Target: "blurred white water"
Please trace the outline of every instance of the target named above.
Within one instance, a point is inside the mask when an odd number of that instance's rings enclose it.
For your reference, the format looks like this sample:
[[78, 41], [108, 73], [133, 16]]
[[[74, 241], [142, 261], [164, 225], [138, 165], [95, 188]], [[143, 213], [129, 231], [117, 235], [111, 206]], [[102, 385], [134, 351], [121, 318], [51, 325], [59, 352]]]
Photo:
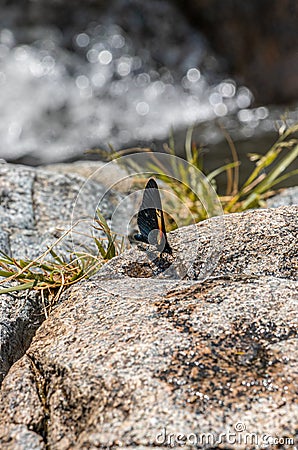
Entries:
[[[238, 118], [244, 127], [252, 130], [269, 115], [266, 107], [249, 110], [252, 98], [250, 91], [246, 87], [238, 86], [232, 79], [219, 79], [217, 61], [208, 49], [203, 38], [191, 28], [172, 6], [162, 1], [155, 1], [145, 8], [148, 39], [140, 33], [143, 25], [138, 23], [141, 15], [134, 10], [133, 1], [123, 21], [123, 1], [118, 0], [115, 5], [89, 24], [76, 23], [70, 31], [72, 46], [66, 46], [63, 33], [53, 26], [28, 25], [22, 29], [22, 37], [14, 25], [0, 29], [0, 157], [12, 160], [28, 154], [39, 162], [51, 162], [79, 156], [88, 148], [110, 144], [118, 148], [168, 137], [171, 128], [177, 129], [234, 113], [238, 111]], [[1, 13], [1, 24], [5, 23], [4, 16], [8, 7], [3, 7]], [[176, 26], [165, 25], [168, 17]], [[123, 22], [127, 31], [122, 28]]]

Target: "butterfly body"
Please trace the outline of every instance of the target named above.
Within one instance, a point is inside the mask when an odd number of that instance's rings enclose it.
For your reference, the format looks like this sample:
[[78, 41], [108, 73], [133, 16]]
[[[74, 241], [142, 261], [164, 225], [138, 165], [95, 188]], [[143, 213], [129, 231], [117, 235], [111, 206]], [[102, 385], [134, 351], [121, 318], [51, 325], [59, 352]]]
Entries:
[[165, 253], [172, 254], [172, 250], [168, 242], [166, 234], [165, 225], [160, 196], [157, 184], [155, 180], [152, 177], [147, 183], [145, 188], [142, 203], [137, 218], [137, 222], [140, 232], [134, 236], [136, 240], [155, 246], [160, 253], [160, 254]]

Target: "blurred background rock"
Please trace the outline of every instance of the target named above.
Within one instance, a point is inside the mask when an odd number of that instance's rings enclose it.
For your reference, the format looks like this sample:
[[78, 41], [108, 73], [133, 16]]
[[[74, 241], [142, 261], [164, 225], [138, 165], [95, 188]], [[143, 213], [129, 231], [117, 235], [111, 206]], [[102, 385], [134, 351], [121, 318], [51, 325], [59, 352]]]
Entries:
[[289, 125], [298, 121], [298, 4], [293, 0], [253, 0], [245, 3], [235, 0], [157, 1], [120, 0], [104, 1], [66, 2], [61, 0], [9, 1], [1, 0], [0, 5], [0, 158], [33, 165], [90, 158], [84, 151], [89, 148], [113, 146], [117, 149], [133, 146], [149, 146], [160, 151], [173, 128], [177, 149], [182, 153], [186, 129], [196, 123], [194, 138], [198, 145], [206, 146], [206, 159], [211, 169], [230, 159], [230, 152], [220, 125], [230, 133], [236, 144], [240, 159], [246, 162], [246, 152], [265, 152], [276, 139], [281, 115], [286, 114]]

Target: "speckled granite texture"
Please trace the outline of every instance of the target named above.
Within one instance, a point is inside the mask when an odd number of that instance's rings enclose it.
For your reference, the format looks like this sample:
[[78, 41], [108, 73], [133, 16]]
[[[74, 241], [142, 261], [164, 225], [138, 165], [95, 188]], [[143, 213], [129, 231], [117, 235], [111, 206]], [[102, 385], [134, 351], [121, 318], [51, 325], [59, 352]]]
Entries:
[[[1, 295], [1, 336], [2, 374], [8, 372], [3, 381], [0, 396], [0, 448], [4, 450], [60, 450], [103, 449], [187, 448], [256, 449], [265, 444], [264, 436], [279, 439], [282, 448], [294, 448], [281, 439], [293, 439], [297, 446], [298, 340], [298, 205], [258, 210], [211, 219], [169, 234], [169, 240], [173, 248], [173, 256], [156, 257], [140, 246], [125, 253], [106, 264], [96, 276], [65, 291], [59, 304], [45, 321], [37, 296]], [[28, 168], [15, 168], [5, 165], [0, 167], [1, 209], [1, 246], [8, 251], [31, 251], [23, 242], [32, 241], [32, 252], [38, 251], [38, 242], [68, 220], [74, 196], [77, 191], [76, 176], [51, 173]], [[78, 208], [79, 214], [88, 214], [89, 200], [97, 196], [97, 182], [90, 184]], [[20, 237], [23, 247], [16, 244], [16, 236]], [[237, 441], [236, 448], [231, 439], [231, 433]], [[13, 191], [6, 186], [16, 186]]]

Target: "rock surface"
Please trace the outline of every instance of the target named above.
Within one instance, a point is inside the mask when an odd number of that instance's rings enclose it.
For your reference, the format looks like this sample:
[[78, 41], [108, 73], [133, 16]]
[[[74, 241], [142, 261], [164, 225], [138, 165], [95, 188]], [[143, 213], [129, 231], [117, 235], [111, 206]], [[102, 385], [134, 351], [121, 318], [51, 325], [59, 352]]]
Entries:
[[120, 185], [119, 180], [127, 178], [127, 172], [116, 163], [109, 162], [109, 169], [105, 171], [105, 167], [108, 163], [107, 162], [87, 160], [88, 161], [78, 161], [71, 163], [65, 163], [51, 164], [44, 166], [47, 171], [63, 174], [75, 174], [87, 179], [89, 179], [96, 183], [103, 185], [109, 189], [112, 185], [114, 190], [118, 190], [123, 193], [127, 193], [130, 185], [123, 180]]
[[[234, 432], [239, 440], [242, 434], [239, 427], [244, 426], [247, 433], [254, 433], [261, 445], [264, 434], [280, 438], [296, 438], [298, 414], [297, 396], [298, 352], [297, 339], [298, 267], [298, 206], [267, 210], [259, 210], [226, 216], [224, 220], [224, 235], [214, 236], [223, 226], [221, 219], [211, 219], [199, 225], [180, 229], [169, 236], [175, 256], [156, 261], [148, 259], [148, 253], [135, 249], [111, 261], [92, 280], [80, 284], [65, 292], [61, 303], [38, 330], [28, 351], [10, 370], [2, 385], [0, 408], [0, 442], [3, 449], [73, 449], [166, 447], [170, 442], [179, 448], [182, 433], [185, 437], [185, 448], [193, 448], [194, 438], [200, 447], [208, 448], [208, 444], [200, 442], [204, 433], [212, 433], [212, 448], [234, 448], [230, 441], [218, 443], [220, 433]], [[188, 262], [186, 250], [178, 255], [179, 247], [194, 248], [194, 266], [185, 279], [162, 279], [162, 270], [178, 256]], [[210, 255], [216, 263], [213, 273], [207, 274], [203, 282], [196, 281]], [[237, 440], [237, 448], [247, 448], [246, 443]], [[249, 448], [257, 448], [249, 441]], [[222, 246], [214, 248], [221, 240]]]
[[[169, 234], [169, 241], [175, 251], [175, 260], [179, 260], [178, 267], [185, 266], [185, 275], [189, 279], [201, 279], [213, 277], [244, 275], [248, 277], [255, 277], [271, 275], [280, 278], [297, 279], [298, 263], [298, 206], [293, 206], [274, 209], [262, 209], [227, 215], [223, 217], [213, 218], [192, 226], [181, 228]], [[155, 261], [148, 261], [147, 253], [143, 251], [132, 249], [104, 266], [101, 272], [102, 278], [127, 277], [149, 277], [156, 276], [162, 277], [163, 273]]]
[[270, 208], [276, 208], [282, 206], [298, 205], [298, 187], [292, 187], [284, 190], [282, 192], [267, 200], [267, 206]]
[[[17, 259], [32, 259], [39, 256], [64, 233], [77, 218], [93, 216], [98, 198], [104, 193], [106, 188], [102, 184], [91, 181], [84, 185], [85, 179], [77, 175], [71, 174], [58, 174], [39, 169], [2, 163], [0, 167], [0, 250]], [[36, 330], [44, 319], [44, 312], [39, 297], [33, 292], [29, 293], [2, 294], [0, 304], [0, 383], [11, 364], [22, 356], [27, 348]], [[79, 236], [69, 234], [58, 247], [59, 251], [67, 256], [75, 241], [83, 239]], [[110, 194], [106, 202], [102, 202], [102, 211], [108, 219], [112, 212], [113, 194]]]
[[[7, 253], [12, 254], [17, 258], [35, 258], [45, 251], [48, 245], [52, 244], [79, 219], [93, 216], [98, 200], [106, 190], [105, 186], [90, 179], [87, 184], [85, 178], [73, 173], [55, 173], [41, 169], [2, 163], [0, 167], [0, 233], [4, 240], [4, 249]], [[101, 205], [102, 212], [108, 220], [113, 212], [113, 194], [111, 194]], [[66, 236], [61, 247], [63, 251], [75, 236]]]
[[[105, 283], [94, 280], [72, 290], [65, 301], [39, 329], [27, 354], [15, 364], [3, 382], [0, 411], [1, 423], [0, 432], [2, 448], [14, 449], [16, 426], [22, 426], [21, 434], [31, 442], [41, 436], [44, 442], [37, 448], [68, 449], [154, 446], [163, 443], [161, 435], [165, 429], [176, 438], [179, 433], [189, 436], [193, 433], [212, 433], [215, 439], [229, 429], [233, 432], [237, 423], [244, 424], [248, 433], [256, 433], [260, 439], [263, 434], [293, 437], [296, 429], [298, 410], [296, 399], [297, 389], [297, 282], [269, 277], [262, 277], [254, 280], [214, 280], [209, 282], [185, 284], [174, 290], [172, 281], [140, 280], [121, 280]], [[107, 293], [111, 288], [112, 283], [116, 294]]]

